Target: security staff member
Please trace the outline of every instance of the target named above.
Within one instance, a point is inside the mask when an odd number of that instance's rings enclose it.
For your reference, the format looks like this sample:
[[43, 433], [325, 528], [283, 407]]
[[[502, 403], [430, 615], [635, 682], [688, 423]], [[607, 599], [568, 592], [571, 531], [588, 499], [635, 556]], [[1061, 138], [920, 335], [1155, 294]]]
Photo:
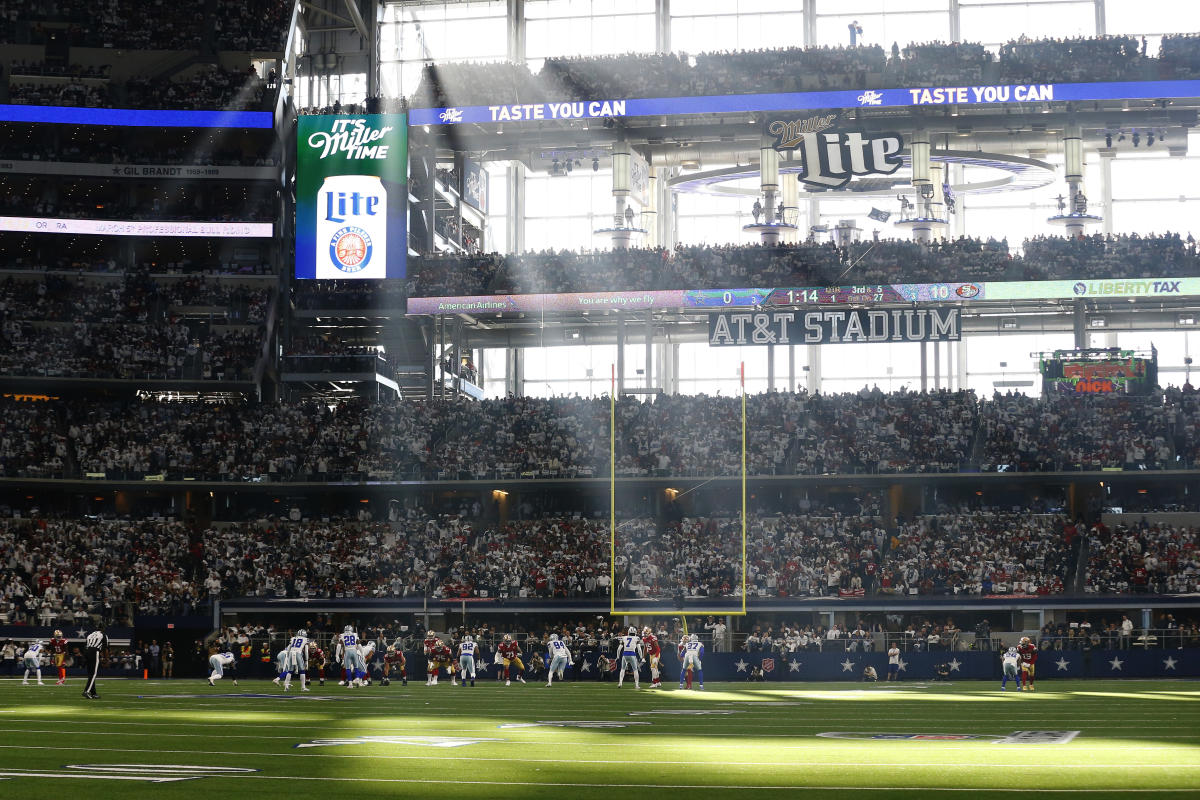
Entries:
[[87, 635], [85, 642], [86, 651], [85, 664], [85, 669], [88, 676], [88, 681], [83, 693], [83, 698], [94, 699], [100, 699], [95, 690], [95, 685], [102, 653], [108, 646], [109, 642], [102, 625], [97, 625], [95, 629]]

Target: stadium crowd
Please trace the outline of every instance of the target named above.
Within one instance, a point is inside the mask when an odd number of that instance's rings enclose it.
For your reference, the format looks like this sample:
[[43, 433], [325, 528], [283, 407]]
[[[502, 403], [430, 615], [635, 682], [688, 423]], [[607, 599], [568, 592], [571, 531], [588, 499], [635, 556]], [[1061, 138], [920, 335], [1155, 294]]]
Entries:
[[1010, 252], [1008, 242], [964, 237], [925, 244], [897, 239], [856, 242], [844, 247], [814, 242], [774, 247], [755, 245], [694, 246], [590, 252], [552, 251], [505, 256], [501, 254], [433, 255], [413, 259], [409, 296], [438, 296], [733, 288], [749, 286], [815, 286], [941, 282], [950, 277], [959, 282], [1120, 278], [1200, 275], [1200, 257], [1193, 237], [1170, 233], [1162, 235], [1096, 235], [1076, 238], [1040, 237], [1025, 241], [1023, 255]]
[[[56, 399], [67, 425], [53, 430], [41, 406], [11, 403], [5, 412], [15, 430], [29, 413], [28, 429], [44, 431], [40, 452], [54, 451], [61, 433], [79, 450], [79, 471], [139, 476], [144, 473], [205, 480], [346, 481], [404, 478], [435, 480], [593, 477], [609, 473], [608, 399], [509, 397], [484, 401], [386, 402], [350, 401], [331, 409], [320, 401], [264, 404]], [[747, 397], [747, 473], [757, 475], [936, 473], [1011, 471], [1145, 470], [1194, 463], [1200, 407], [1194, 394], [1104, 397], [1061, 395], [1040, 399], [1004, 394], [979, 402], [971, 392], [892, 393], [866, 388], [858, 392], [835, 395], [778, 392]], [[0, 352], [0, 374], [123, 375], [145, 373], [178, 375], [203, 368], [203, 377], [240, 377], [252, 366], [262, 339], [251, 327], [197, 344], [184, 326], [98, 325], [95, 339], [86, 325], [33, 333], [32, 344], [15, 334], [10, 348]], [[622, 477], [738, 475], [741, 468], [740, 400], [703, 396], [664, 396], [653, 402], [624, 397], [617, 406], [616, 473]], [[42, 468], [34, 457], [9, 463], [10, 475]], [[167, 346], [172, 360], [159, 362], [165, 337], [179, 337]], [[48, 359], [43, 344], [62, 351]]]
[[[0, 615], [12, 622], [59, 624], [97, 615], [111, 621], [137, 613], [192, 613], [212, 597], [309, 598], [603, 598], [609, 587], [608, 521], [573, 515], [504, 523], [450, 514], [432, 516], [411, 508], [396, 521], [273, 519], [215, 524], [203, 529], [168, 520], [61, 519], [45, 518], [0, 520], [0, 561], [7, 575], [0, 583]], [[974, 512], [919, 517], [886, 531], [881, 519], [860, 516], [752, 515], [747, 521], [747, 589], [757, 597], [997, 595], [1032, 596], [1064, 593], [1074, 527], [1061, 518], [1030, 514]], [[735, 518], [684, 518], [671, 524], [637, 517], [620, 521], [617, 533], [616, 593], [619, 598], [738, 597], [741, 593], [740, 521]], [[1092, 543], [1086, 589], [1105, 593], [1196, 592], [1200, 571], [1196, 529], [1147, 525], [1110, 531], [1097, 524], [1084, 533]]]

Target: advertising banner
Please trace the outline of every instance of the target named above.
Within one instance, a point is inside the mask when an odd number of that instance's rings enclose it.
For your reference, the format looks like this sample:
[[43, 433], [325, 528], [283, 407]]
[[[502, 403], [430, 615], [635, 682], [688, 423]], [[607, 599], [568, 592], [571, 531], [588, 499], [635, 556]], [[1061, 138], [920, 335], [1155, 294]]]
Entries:
[[39, 106], [19, 104], [0, 104], [0, 122], [38, 123], [127, 127], [241, 128], [246, 129], [271, 129], [274, 125], [272, 112], [267, 111], [164, 110], [142, 109], [89, 108], [66, 106]]
[[934, 308], [921, 309], [859, 310], [825, 311], [728, 312], [713, 314], [709, 317], [709, 346], [822, 344], [841, 343], [949, 341], [961, 340], [961, 316], [958, 308]]
[[411, 109], [408, 116], [412, 125], [430, 125], [635, 117], [642, 116], [813, 110], [867, 107], [896, 107], [1003, 104], [1008, 103], [1126, 99], [1167, 99], [1200, 97], [1200, 81], [1191, 80], [1145, 81], [940, 87], [850, 90], [633, 99], [597, 99], [577, 101]]
[[273, 222], [200, 222], [178, 221], [138, 221], [20, 217], [0, 217], [0, 231], [75, 234], [134, 236], [199, 237], [226, 238], [270, 238], [273, 234]]
[[466, 157], [463, 161], [463, 199], [469, 204], [484, 214], [488, 214], [489, 190], [489, 174], [480, 164]]
[[299, 279], [367, 279], [404, 278], [407, 252], [407, 128], [404, 114], [300, 116], [298, 120], [296, 206], [295, 276]]
[[244, 180], [274, 180], [280, 171], [277, 167], [261, 167], [166, 164], [109, 164], [74, 162], [54, 162], [31, 160], [0, 160], [0, 173], [126, 178], [166, 178], [186, 180], [199, 179]]

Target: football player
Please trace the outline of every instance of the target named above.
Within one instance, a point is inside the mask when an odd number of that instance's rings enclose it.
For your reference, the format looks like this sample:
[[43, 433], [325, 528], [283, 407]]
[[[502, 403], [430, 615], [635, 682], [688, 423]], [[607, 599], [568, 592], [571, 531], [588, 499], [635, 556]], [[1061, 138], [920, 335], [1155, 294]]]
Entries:
[[361, 651], [358, 646], [358, 638], [351, 625], [347, 625], [339, 638], [338, 646], [342, 657], [342, 664], [345, 671], [345, 685], [350, 688], [363, 685], [363, 679], [366, 673]]
[[36, 673], [37, 685], [42, 686], [44, 685], [41, 674], [41, 656], [45, 645], [40, 639], [30, 643], [23, 656], [23, 662], [25, 669], [22, 685], [29, 685], [29, 676], [31, 671]]
[[516, 665], [515, 678], [522, 683], [526, 683], [523, 675], [525, 668], [520, 657], [520, 647], [513, 639], [511, 634], [505, 634], [504, 638], [498, 649], [503, 667], [503, 673], [506, 687], [510, 685], [512, 674], [510, 670], [511, 666]]
[[656, 637], [649, 626], [645, 626], [642, 631], [642, 641], [645, 654], [649, 661], [650, 667], [652, 688], [661, 688], [661, 673], [660, 669], [661, 659], [661, 648]]
[[234, 686], [238, 685], [236, 677], [232, 674], [235, 662], [235, 658], [233, 652], [218, 652], [214, 650], [210, 653], [209, 663], [212, 670], [208, 679], [209, 686], [215, 686], [215, 680], [223, 678], [225, 668], [230, 668], [232, 681]]
[[275, 667], [277, 674], [272, 682], [277, 685], [281, 685], [281, 682], [288, 673], [289, 662], [290, 658], [289, 653], [289, 647], [285, 647], [276, 654], [275, 659]]
[[449, 646], [439, 639], [437, 644], [433, 649], [431, 655], [431, 661], [432, 685], [436, 685], [438, 681], [438, 670], [444, 668], [447, 674], [451, 679], [453, 685], [457, 685], [453, 663], [453, 654]]
[[310, 661], [316, 666], [318, 674], [320, 686], [324, 686], [325, 680], [325, 669], [327, 662], [327, 657], [323, 650], [318, 646], [316, 642], [310, 642]]
[[574, 665], [569, 648], [566, 643], [560, 640], [558, 635], [552, 633], [549, 638], [548, 650], [550, 657], [550, 662], [547, 687], [551, 686], [556, 673], [560, 681], [564, 679], [564, 671], [567, 666]]
[[423, 652], [427, 659], [427, 686], [436, 684], [436, 661], [434, 657], [434, 653], [441, 645], [441, 640], [436, 636], [435, 631], [431, 630], [427, 631], [426, 637], [423, 642]]
[[703, 644], [699, 642], [697, 634], [689, 634], [687, 641], [680, 641], [679, 654], [681, 662], [680, 683], [680, 689], [684, 688], [686, 674], [689, 670], [693, 671], [699, 684], [699, 690], [704, 691], [703, 681], [702, 660], [704, 649]]
[[636, 689], [640, 689], [640, 679], [639, 675], [640, 663], [643, 659], [643, 643], [637, 632], [636, 628], [631, 626], [626, 635], [621, 636], [618, 642], [619, 653], [618, 678], [618, 688], [622, 687], [626, 669], [631, 670]]
[[299, 674], [301, 691], [308, 692], [307, 681], [309, 644], [306, 629], [298, 629], [287, 648], [287, 661], [286, 670], [284, 674], [283, 687], [285, 691], [290, 690], [291, 676]]
[[364, 685], [370, 685], [371, 681], [370, 670], [370, 663], [376, 652], [376, 646], [374, 640], [370, 641], [360, 641], [359, 647], [362, 657], [364, 666], [365, 674], [363, 681]]
[[1002, 691], [1006, 691], [1006, 687], [1007, 681], [1011, 678], [1015, 683], [1019, 685], [1018, 671], [1018, 664], [1020, 660], [1020, 656], [1017, 647], [1010, 647], [1002, 654], [1002, 666], [1003, 670], [1002, 687]]
[[400, 649], [393, 645], [388, 647], [384, 657], [383, 672], [383, 677], [380, 684], [384, 686], [390, 685], [390, 674], [393, 668], [398, 670], [402, 680], [402, 685], [407, 686], [406, 665], [406, 659], [404, 653]]
[[1028, 637], [1022, 637], [1017, 649], [1021, 660], [1020, 665], [1021, 669], [1022, 691], [1034, 691], [1034, 684], [1035, 668], [1038, 655], [1037, 645]]
[[57, 669], [58, 675], [57, 686], [65, 685], [65, 658], [68, 644], [64, 637], [61, 630], [55, 630], [52, 638], [48, 644], [49, 649], [51, 653], [53, 666]]
[[458, 649], [459, 655], [458, 661], [463, 687], [467, 685], [468, 674], [470, 678], [470, 685], [474, 688], [476, 679], [475, 658], [478, 649], [478, 645], [471, 635], [464, 635]]

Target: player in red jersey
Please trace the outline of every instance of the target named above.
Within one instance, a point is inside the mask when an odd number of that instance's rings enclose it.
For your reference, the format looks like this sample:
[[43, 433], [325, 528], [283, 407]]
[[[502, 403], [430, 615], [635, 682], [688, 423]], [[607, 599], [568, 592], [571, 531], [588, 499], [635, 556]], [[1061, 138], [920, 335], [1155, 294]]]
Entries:
[[67, 643], [61, 630], [55, 630], [52, 638], [47, 645], [52, 657], [52, 663], [58, 672], [57, 686], [65, 685], [65, 658], [67, 650]]
[[390, 684], [390, 674], [393, 669], [397, 669], [402, 680], [402, 685], [407, 686], [406, 659], [404, 653], [399, 649], [393, 645], [388, 647], [384, 657], [383, 668], [383, 676], [381, 682], [382, 687]]
[[427, 680], [426, 685], [432, 685], [435, 683], [436, 671], [434, 652], [440, 647], [442, 643], [433, 630], [428, 630], [423, 643], [423, 652], [427, 659]]
[[1028, 637], [1023, 636], [1017, 649], [1020, 660], [1021, 679], [1022, 683], [1021, 691], [1034, 691], [1035, 668], [1038, 656], [1038, 649], [1036, 644]]
[[315, 642], [309, 642], [310, 654], [310, 666], [316, 666], [320, 686], [324, 686], [325, 678], [326, 655], [323, 650], [317, 646]]
[[642, 629], [642, 639], [645, 653], [649, 660], [651, 675], [651, 688], [662, 688], [660, 678], [661, 648], [656, 637], [648, 625]]
[[[515, 677], [520, 683], [526, 683], [523, 674], [525, 668], [520, 657], [520, 647], [512, 638], [511, 634], [505, 634], [504, 638], [497, 650], [503, 665], [503, 672], [506, 686], [511, 685], [511, 677]], [[515, 664], [517, 670], [515, 676], [510, 672], [510, 667]]]
[[443, 667], [451, 680], [453, 685], [457, 685], [454, 671], [453, 654], [449, 646], [439, 640], [437, 645], [431, 651], [428, 665], [431, 676], [431, 681], [429, 685], [436, 685], [438, 679], [437, 670]]

